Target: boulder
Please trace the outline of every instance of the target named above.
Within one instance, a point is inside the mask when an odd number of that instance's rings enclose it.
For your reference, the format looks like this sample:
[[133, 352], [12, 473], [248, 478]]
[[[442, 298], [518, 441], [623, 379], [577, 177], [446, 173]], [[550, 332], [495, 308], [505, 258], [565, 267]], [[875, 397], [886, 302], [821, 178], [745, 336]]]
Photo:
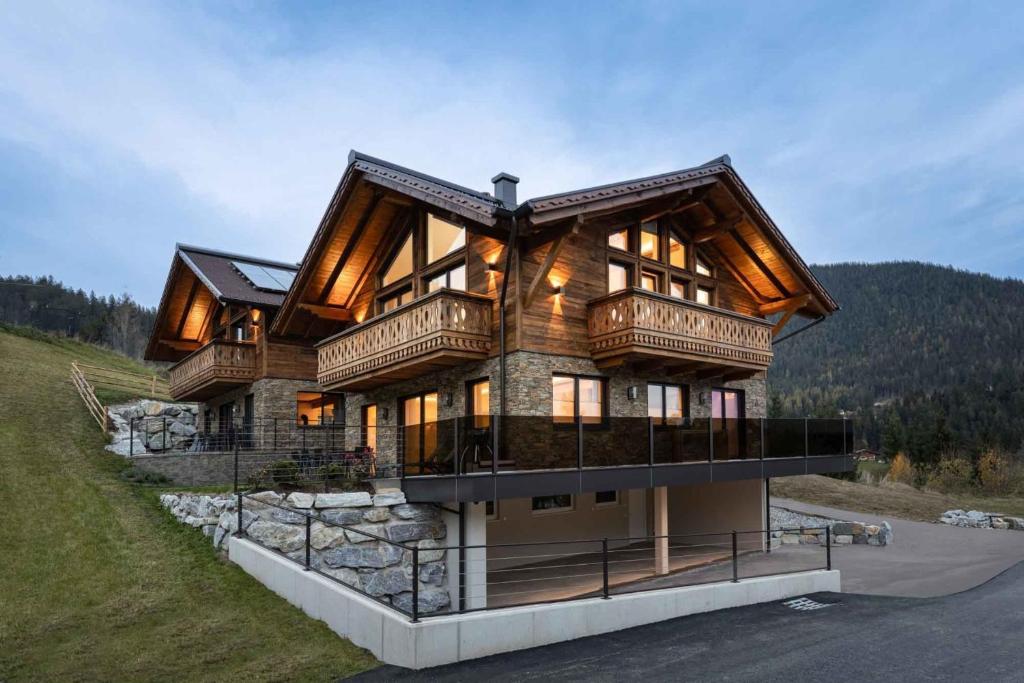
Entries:
[[391, 567], [364, 576], [362, 582], [363, 590], [370, 595], [377, 597], [384, 595], [392, 595], [412, 590], [412, 580], [402, 567]]
[[862, 533], [853, 535], [853, 544], [868, 544], [868, 537], [866, 533]]
[[[246, 497], [246, 503], [252, 500], [273, 505], [280, 505], [282, 501], [282, 496], [273, 491], [263, 491], [247, 496]], [[243, 503], [244, 508], [245, 503]]]
[[855, 522], [851, 524], [851, 531], [854, 536], [860, 535], [864, 535], [864, 525], [861, 523]]
[[270, 516], [271, 520], [284, 524], [301, 525], [305, 524], [306, 515], [296, 511], [279, 508], [270, 508]]
[[431, 523], [409, 523], [395, 524], [388, 527], [387, 531], [389, 540], [399, 542], [418, 540], [444, 538], [446, 534], [446, 528], [444, 524], [439, 522]]
[[213, 535], [213, 545], [215, 549], [219, 549], [225, 537], [230, 534], [224, 526], [218, 525]]
[[145, 454], [147, 451], [145, 443], [138, 439], [133, 440], [135, 441], [125, 440], [117, 441], [105, 447], [105, 449], [121, 456], [131, 456]]
[[141, 408], [144, 415], [148, 417], [155, 417], [161, 414], [165, 406], [160, 401], [143, 401]]
[[364, 519], [363, 512], [357, 509], [335, 509], [333, 510], [325, 510], [319, 513], [319, 517], [326, 522], [342, 525], [354, 525], [362, 523]]
[[[235, 533], [237, 529], [238, 514], [234, 511], [226, 511], [219, 516], [219, 526], [231, 533]], [[247, 509], [243, 509], [242, 514], [242, 518], [243, 530], [247, 529], [255, 522], [259, 519], [259, 515]]]
[[361, 581], [359, 573], [355, 570], [343, 567], [339, 568], [321, 567], [319, 571], [343, 583], [357, 588], [361, 588]]
[[383, 507], [375, 507], [364, 511], [362, 514], [363, 519], [368, 522], [376, 523], [385, 522], [390, 518], [390, 514], [387, 508]]
[[866, 525], [865, 530], [868, 536], [874, 536], [878, 534], [880, 530], [880, 527], [876, 525]]
[[378, 540], [361, 532], [365, 532], [373, 535], [377, 537], [385, 537], [385, 530], [383, 526], [378, 524], [359, 524], [345, 530], [346, 537], [350, 543], [364, 543]]
[[339, 527], [318, 524], [311, 528], [310, 541], [312, 547], [317, 550], [323, 550], [328, 549], [342, 545], [346, 542], [345, 530]]
[[403, 552], [401, 548], [387, 544], [377, 547], [366, 544], [357, 546], [351, 545], [342, 546], [325, 551], [322, 555], [324, 564], [333, 568], [343, 567], [354, 568], [382, 568], [399, 564], [402, 560]]
[[431, 562], [426, 564], [422, 564], [419, 569], [419, 580], [424, 583], [435, 585], [441, 585], [445, 576], [445, 566], [443, 562]]
[[834, 536], [834, 543], [839, 545], [852, 544], [853, 542], [853, 535], [843, 534]]
[[316, 497], [314, 494], [299, 492], [293, 492], [288, 495], [286, 499], [286, 504], [294, 508], [303, 509], [307, 509], [312, 508]]
[[177, 435], [187, 437], [190, 439], [198, 432], [194, 426], [178, 421], [176, 421], [169, 424], [168, 431], [173, 435]]
[[159, 414], [167, 416], [176, 417], [182, 413], [182, 409], [178, 406], [173, 404], [169, 404], [164, 407]]
[[370, 507], [373, 503], [370, 494], [366, 492], [351, 492], [347, 493], [325, 493], [317, 494], [315, 500], [315, 507], [319, 509], [346, 508], [355, 507]]
[[[447, 607], [451, 602], [447, 591], [439, 588], [426, 588], [419, 591], [417, 603], [419, 612], [425, 614], [439, 611]], [[412, 614], [412, 592], [407, 593], [401, 593], [392, 597], [391, 602], [394, 607], [408, 614]]]
[[379, 489], [372, 499], [374, 506], [391, 506], [405, 504], [406, 500], [404, 492], [399, 489], [391, 488]]
[[971, 520], [980, 522], [988, 520], [988, 515], [982, 512], [974, 510], [972, 510], [966, 513], [966, 517]]
[[305, 538], [304, 530], [295, 526], [260, 520], [254, 522], [247, 530], [248, 537], [267, 547], [277, 549], [287, 553], [303, 547]]
[[883, 520], [879, 536], [882, 540], [881, 545], [886, 545], [891, 544], [894, 540], [894, 533], [891, 524]]
[[831, 533], [835, 536], [852, 536], [854, 532], [852, 523], [846, 522], [837, 522], [831, 526]]
[[811, 534], [803, 534], [800, 536], [799, 543], [802, 544], [813, 545], [817, 545], [821, 543], [819, 536]]
[[437, 549], [443, 547], [442, 543], [433, 539], [426, 539], [417, 542], [416, 546], [419, 548], [418, 555], [418, 561], [421, 563], [428, 563], [443, 560], [445, 555], [446, 551], [442, 549]]
[[796, 534], [792, 534], [786, 533], [781, 538], [781, 542], [784, 544], [800, 544], [800, 536]]
[[391, 508], [390, 513], [400, 519], [410, 521], [431, 521], [440, 519], [440, 510], [434, 506], [419, 504], [400, 504]]
[[[304, 567], [305, 565], [305, 549], [304, 547], [287, 554], [288, 557]], [[310, 568], [313, 569], [318, 570], [322, 569], [322, 561], [320, 556], [317, 552], [313, 551], [310, 554]]]

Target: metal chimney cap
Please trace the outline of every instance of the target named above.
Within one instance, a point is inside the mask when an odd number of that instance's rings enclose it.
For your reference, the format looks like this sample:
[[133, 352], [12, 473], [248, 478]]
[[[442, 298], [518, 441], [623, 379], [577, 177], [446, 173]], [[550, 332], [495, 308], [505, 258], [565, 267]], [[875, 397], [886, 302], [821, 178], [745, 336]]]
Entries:
[[513, 183], [518, 183], [521, 179], [509, 173], [503, 171], [494, 176], [491, 180], [492, 183], [497, 183], [503, 180], [509, 181]]

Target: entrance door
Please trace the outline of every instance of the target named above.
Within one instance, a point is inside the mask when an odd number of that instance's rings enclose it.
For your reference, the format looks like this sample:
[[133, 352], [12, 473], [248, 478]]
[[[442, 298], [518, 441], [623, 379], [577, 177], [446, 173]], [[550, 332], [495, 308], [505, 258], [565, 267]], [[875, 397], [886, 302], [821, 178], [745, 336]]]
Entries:
[[467, 384], [466, 406], [467, 412], [465, 438], [460, 441], [460, 465], [463, 472], [478, 471], [491, 468], [493, 450], [491, 426], [489, 379], [482, 379]]
[[437, 410], [438, 396], [437, 392], [428, 392], [402, 399], [400, 415], [404, 440], [405, 465], [407, 474], [421, 474], [434, 473], [436, 463], [433, 462], [437, 446]]
[[234, 402], [228, 402], [219, 406], [218, 411], [218, 444], [221, 450], [227, 450], [233, 448], [235, 431], [233, 422], [234, 416]]
[[744, 435], [743, 427], [745, 410], [743, 392], [737, 390], [715, 389], [712, 392], [712, 427], [714, 434], [714, 456], [715, 460], [736, 459], [744, 457], [743, 439]]

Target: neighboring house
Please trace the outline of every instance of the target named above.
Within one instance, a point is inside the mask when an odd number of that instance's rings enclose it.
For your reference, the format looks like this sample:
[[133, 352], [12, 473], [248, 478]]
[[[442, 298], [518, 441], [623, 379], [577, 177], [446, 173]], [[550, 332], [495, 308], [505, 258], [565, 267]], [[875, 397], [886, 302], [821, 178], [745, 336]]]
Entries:
[[[147, 360], [176, 362], [169, 370], [170, 393], [175, 400], [200, 402], [200, 430], [207, 448], [234, 446], [236, 433], [243, 435], [241, 445], [272, 448], [276, 425], [281, 434], [294, 434], [293, 425], [331, 423], [343, 416], [342, 395], [322, 391], [316, 380], [316, 352], [311, 343], [299, 343], [280, 339], [267, 332], [296, 273], [297, 265], [178, 244], [176, 249], [145, 355]], [[230, 434], [230, 438], [213, 438]]]
[[[496, 175], [493, 194], [480, 192], [354, 152], [291, 286], [263, 327], [267, 339], [303, 351], [317, 345], [317, 379], [323, 392], [344, 392], [350, 445], [372, 448], [378, 460], [401, 464], [401, 485], [409, 500], [459, 506], [467, 543], [489, 544], [587, 538], [618, 538], [764, 528], [768, 477], [852, 469], [852, 439], [843, 420], [762, 420], [766, 415], [765, 374], [772, 362], [772, 339], [793, 316], [821, 319], [839, 308], [732, 168], [728, 156], [681, 171], [517, 202], [515, 176]], [[189, 285], [172, 274], [160, 318], [171, 339], [207, 343], [170, 302], [188, 298]], [[659, 547], [658, 566], [667, 572], [667, 541]]]

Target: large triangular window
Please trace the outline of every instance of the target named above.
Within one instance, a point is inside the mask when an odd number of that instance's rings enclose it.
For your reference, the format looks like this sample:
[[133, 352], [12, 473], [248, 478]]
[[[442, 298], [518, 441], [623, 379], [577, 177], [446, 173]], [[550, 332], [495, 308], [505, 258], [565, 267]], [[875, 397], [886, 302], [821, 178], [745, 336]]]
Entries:
[[410, 233], [396, 253], [388, 267], [385, 271], [382, 278], [382, 286], [385, 287], [411, 275], [413, 271], [413, 235]]

